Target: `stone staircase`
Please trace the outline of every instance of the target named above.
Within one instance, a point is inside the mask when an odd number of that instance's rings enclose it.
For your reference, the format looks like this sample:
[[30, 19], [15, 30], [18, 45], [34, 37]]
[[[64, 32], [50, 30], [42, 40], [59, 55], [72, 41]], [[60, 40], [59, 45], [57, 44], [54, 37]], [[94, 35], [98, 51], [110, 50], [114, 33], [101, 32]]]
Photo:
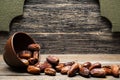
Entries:
[[24, 12], [23, 16], [17, 18], [12, 21], [11, 26], [11, 30], [10, 34], [11, 34], [18, 31], [25, 32], [26, 32], [32, 36], [36, 41], [37, 43], [41, 44], [42, 47], [41, 52], [42, 54], [46, 53], [55, 54], [61, 54], [61, 53], [65, 54], [69, 53], [73, 54], [80, 53], [78, 54], [96, 53], [119, 53], [120, 51], [119, 47], [120, 42], [120, 38], [118, 36], [114, 38], [113, 34], [110, 31], [110, 26], [109, 22], [108, 22], [100, 16], [100, 11], [99, 2], [96, 0], [26, 0], [24, 7]]

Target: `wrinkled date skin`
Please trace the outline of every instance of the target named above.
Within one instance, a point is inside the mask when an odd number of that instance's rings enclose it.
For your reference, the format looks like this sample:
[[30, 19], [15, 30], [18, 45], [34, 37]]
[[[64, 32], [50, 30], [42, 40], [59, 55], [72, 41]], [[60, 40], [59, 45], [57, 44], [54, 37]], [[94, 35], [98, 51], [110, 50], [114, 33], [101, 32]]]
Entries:
[[65, 66], [64, 63], [60, 63], [55, 67], [57, 72], [60, 72], [63, 67]]
[[89, 67], [89, 70], [91, 70], [95, 68], [101, 68], [101, 63], [98, 62], [93, 64]]
[[59, 58], [54, 56], [48, 56], [46, 59], [50, 64], [54, 66], [58, 65], [59, 61]]
[[33, 53], [33, 57], [32, 57], [29, 59], [28, 60], [30, 65], [32, 65], [36, 64], [39, 60], [39, 52], [38, 51], [34, 51]]
[[20, 59], [27, 67], [29, 65], [29, 61], [26, 59]]
[[37, 63], [38, 61], [39, 60], [35, 58], [32, 58], [28, 59], [30, 65], [33, 65]]
[[83, 67], [83, 66], [79, 64], [79, 73], [80, 75], [85, 77], [89, 77], [89, 73], [90, 73], [89, 69], [87, 67]]
[[33, 58], [38, 59], [39, 59], [39, 51], [34, 51], [33, 54]]
[[27, 50], [24, 50], [18, 53], [18, 57], [25, 59], [28, 59], [32, 57], [32, 52]]
[[88, 68], [89, 69], [91, 67], [92, 63], [90, 62], [86, 62], [82, 64], [82, 66]]
[[61, 69], [61, 74], [68, 74], [66, 73], [70, 70], [71, 66], [66, 66]]
[[71, 66], [76, 62], [72, 61], [71, 62], [67, 62], [66, 61], [65, 66]]
[[117, 65], [112, 65], [111, 67], [112, 73], [114, 77], [119, 77], [119, 66]]
[[27, 73], [36, 74], [40, 74], [40, 68], [33, 66], [28, 66], [27, 71], [29, 72]]
[[78, 63], [74, 63], [71, 67], [69, 71], [67, 73], [69, 77], [72, 77], [76, 75], [76, 74], [79, 70], [79, 64]]
[[30, 44], [29, 46], [28, 44], [28, 49], [34, 51], [39, 51], [40, 49], [40, 45], [38, 44]]
[[52, 68], [46, 68], [44, 72], [45, 72], [46, 75], [55, 76], [56, 74], [56, 70]]
[[92, 76], [97, 77], [105, 77], [106, 75], [106, 73], [104, 69], [102, 68], [95, 68], [94, 70], [93, 68], [90, 72]]
[[41, 72], [45, 72], [43, 71], [47, 68], [52, 68], [52, 65], [47, 62], [43, 62], [45, 63], [38, 63], [34, 65], [42, 70], [41, 71]]
[[102, 68], [104, 69], [107, 75], [111, 75], [112, 73], [112, 71], [111, 66], [103, 66]]

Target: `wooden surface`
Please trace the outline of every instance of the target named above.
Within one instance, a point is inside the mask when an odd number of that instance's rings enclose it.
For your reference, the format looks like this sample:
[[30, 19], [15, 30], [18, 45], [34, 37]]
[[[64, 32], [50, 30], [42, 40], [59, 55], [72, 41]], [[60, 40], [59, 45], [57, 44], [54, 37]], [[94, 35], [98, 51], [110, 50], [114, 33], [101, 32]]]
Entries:
[[12, 21], [11, 24], [10, 29], [10, 33], [6, 35], [0, 33], [0, 52], [3, 53], [4, 51], [4, 46], [9, 36], [15, 32], [16, 32], [20, 31], [29, 33], [36, 41], [38, 43], [42, 45], [41, 53], [45, 54], [49, 53], [50, 54], [76, 54], [119, 54], [120, 52], [120, 33], [112, 33], [111, 30], [111, 25], [106, 19], [101, 17], [100, 13], [100, 9], [99, 2], [98, 0], [26, 0], [24, 7], [24, 12], [23, 16], [17, 18]]
[[[70, 78], [71, 77], [67, 77], [67, 75], [62, 75], [59, 73], [58, 72], [56, 76], [48, 76], [43, 73], [39, 75], [34, 75], [26, 73], [28, 72], [18, 71], [20, 70], [16, 71], [12, 70], [9, 66], [7, 66], [2, 57], [2, 55], [0, 55], [0, 80], [120, 80], [120, 78], [115, 78], [112, 76], [106, 76], [106, 78], [94, 78], [96, 77], [85, 78], [81, 76], [77, 75], [77, 76]], [[116, 54], [86, 54], [88, 55], [82, 54], [75, 54], [77, 55], [69, 54], [63, 54], [65, 55], [59, 54], [54, 54], [54, 56], [56, 56], [60, 58], [60, 62], [77, 61], [75, 62], [82, 63], [88, 61], [93, 62], [91, 63], [99, 62], [103, 65], [107, 65], [116, 64], [120, 65], [120, 55]], [[41, 56], [40, 54], [41, 60], [41, 62], [45, 61], [45, 60], [48, 55], [52, 55], [50, 54], [42, 54]]]

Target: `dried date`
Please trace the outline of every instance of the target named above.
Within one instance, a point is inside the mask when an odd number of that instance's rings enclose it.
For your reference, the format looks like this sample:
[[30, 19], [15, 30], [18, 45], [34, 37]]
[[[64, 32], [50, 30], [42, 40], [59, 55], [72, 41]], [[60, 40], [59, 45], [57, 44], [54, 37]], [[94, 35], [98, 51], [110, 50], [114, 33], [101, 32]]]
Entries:
[[46, 68], [44, 72], [45, 72], [46, 75], [55, 76], [56, 74], [56, 70], [52, 68]]

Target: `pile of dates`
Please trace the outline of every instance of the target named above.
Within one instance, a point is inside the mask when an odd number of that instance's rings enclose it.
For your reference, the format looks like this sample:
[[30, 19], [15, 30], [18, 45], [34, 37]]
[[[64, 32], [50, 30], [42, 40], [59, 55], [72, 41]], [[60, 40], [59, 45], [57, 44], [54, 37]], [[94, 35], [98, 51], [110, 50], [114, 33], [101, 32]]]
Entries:
[[39, 62], [39, 58], [40, 46], [39, 44], [32, 44], [28, 45], [28, 46], [26, 50], [23, 50], [17, 53], [18, 58], [27, 66], [32, 65], [34, 65]]
[[28, 50], [25, 50], [19, 53], [19, 57], [20, 57], [22, 62], [25, 64], [26, 64], [27, 68], [27, 72], [31, 74], [36, 74], [45, 73], [46, 75], [55, 76], [57, 72], [58, 72], [64, 75], [68, 75], [70, 77], [74, 77], [72, 76], [79, 75], [85, 77], [106, 77], [107, 75], [111, 75], [115, 77], [119, 77], [119, 73], [120, 69], [119, 65], [108, 65], [104, 66], [100, 64], [102, 63], [96, 62], [97, 63], [86, 62], [82, 64], [78, 63], [74, 61], [62, 63], [60, 63], [60, 61], [58, 57], [50, 55], [46, 57], [46, 61], [42, 63], [41, 61], [40, 63], [38, 59], [40, 47], [38, 44], [31, 44], [28, 46]]
[[72, 77], [79, 74], [80, 76], [87, 77], [93, 76], [94, 77], [105, 77], [107, 75], [113, 75], [115, 77], [119, 77], [119, 66], [117, 65], [112, 65], [102, 66], [101, 63], [97, 62], [92, 64], [91, 62], [86, 62], [82, 64], [72, 61], [70, 62], [62, 63], [58, 62], [60, 61], [58, 57], [54, 56], [51, 56], [51, 55], [47, 57], [45, 62], [41, 63], [42, 62], [39, 62], [34, 65], [30, 65], [27, 67], [27, 71], [32, 74], [36, 74], [45, 73], [46, 75], [55, 76], [57, 72], [58, 72], [64, 75], [69, 75], [67, 76]]

